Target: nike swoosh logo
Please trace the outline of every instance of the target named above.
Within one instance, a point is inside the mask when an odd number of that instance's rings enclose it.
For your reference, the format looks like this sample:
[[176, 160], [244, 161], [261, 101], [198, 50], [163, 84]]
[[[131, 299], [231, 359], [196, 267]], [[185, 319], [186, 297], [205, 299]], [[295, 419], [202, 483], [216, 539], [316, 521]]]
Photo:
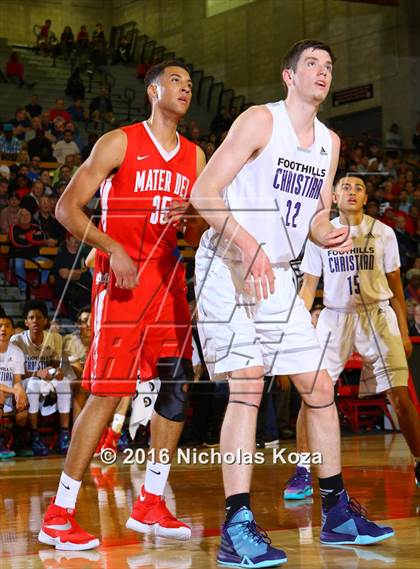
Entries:
[[157, 475], [159, 475], [162, 473], [160, 471], [158, 472], [151, 469], [150, 470], [151, 472]]
[[143, 495], [142, 491], [140, 491], [139, 497], [141, 502], [145, 501], [146, 497], [146, 495]]
[[137, 160], [143, 160], [149, 157], [151, 155], [147, 155], [143, 156], [137, 155]]
[[62, 481], [59, 482], [68, 490], [70, 490], [70, 487], [65, 485]]
[[49, 529], [60, 531], [65, 531], [70, 530], [72, 526], [70, 522], [65, 523], [67, 524], [55, 525], [46, 525], [45, 527]]

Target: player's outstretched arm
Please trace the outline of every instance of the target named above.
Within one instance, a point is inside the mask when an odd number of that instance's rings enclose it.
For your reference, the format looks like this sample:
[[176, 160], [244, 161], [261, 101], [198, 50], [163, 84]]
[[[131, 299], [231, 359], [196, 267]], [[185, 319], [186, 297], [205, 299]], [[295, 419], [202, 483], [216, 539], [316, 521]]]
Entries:
[[302, 286], [299, 292], [299, 296], [303, 299], [305, 306], [308, 311], [310, 310], [313, 304], [315, 298], [318, 285], [320, 277], [308, 273], [304, 273], [303, 282]]
[[194, 207], [206, 221], [210, 225], [226, 239], [238, 246], [241, 250], [247, 275], [247, 286], [250, 291], [250, 279], [253, 279], [257, 298], [268, 298], [268, 287], [274, 293], [274, 277], [269, 260], [254, 237], [238, 223], [227, 208], [221, 196], [223, 190], [234, 178], [245, 164], [257, 156], [269, 142], [272, 131], [272, 114], [265, 106], [257, 106], [249, 109], [240, 115], [233, 124], [225, 140], [214, 154], [194, 185], [190, 200]]
[[310, 236], [311, 241], [324, 248], [333, 249], [342, 252], [346, 252], [351, 250], [352, 244], [348, 228], [344, 228], [336, 229], [330, 222], [330, 213], [332, 202], [332, 195], [334, 179], [336, 174], [338, 164], [340, 147], [340, 138], [332, 131], [330, 131], [332, 139], [332, 157], [330, 169], [321, 192], [321, 196], [319, 208], [311, 223]]
[[125, 133], [121, 130], [117, 129], [102, 136], [95, 145], [89, 157], [76, 172], [57, 204], [56, 211], [56, 216], [60, 223], [68, 229], [76, 237], [109, 255], [111, 267], [116, 277], [116, 286], [128, 289], [136, 287], [137, 268], [134, 262], [127, 254], [121, 244], [113, 240], [106, 233], [100, 232], [82, 210], [94, 195], [101, 184], [110, 174], [113, 170], [119, 167], [122, 163], [126, 152], [127, 140]]
[[400, 269], [396, 270], [386, 274], [388, 284], [393, 294], [393, 296], [390, 301], [392, 307], [397, 317], [398, 324], [407, 358], [411, 355], [413, 348], [409, 335], [407, 316], [407, 311], [401, 279]]

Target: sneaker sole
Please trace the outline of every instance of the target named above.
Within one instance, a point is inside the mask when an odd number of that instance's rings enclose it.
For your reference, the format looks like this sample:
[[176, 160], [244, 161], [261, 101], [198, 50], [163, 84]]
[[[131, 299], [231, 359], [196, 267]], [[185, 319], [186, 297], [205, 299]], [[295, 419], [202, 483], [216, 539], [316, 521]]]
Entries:
[[182, 527], [183, 528], [173, 529], [165, 528], [156, 523], [157, 524], [144, 524], [131, 517], [126, 521], [126, 528], [133, 530], [140, 533], [152, 535], [159, 537], [176, 539], [182, 541], [188, 541], [191, 537], [191, 529]]
[[285, 500], [302, 500], [313, 495], [313, 489], [311, 486], [311, 488], [307, 490], [306, 489], [304, 493], [290, 493], [284, 492], [283, 496]]
[[227, 562], [221, 561], [217, 558], [217, 564], [222, 566], [235, 567], [246, 568], [250, 569], [256, 568], [254, 569], [270, 567], [275, 567], [283, 564], [288, 561], [287, 557], [279, 560], [260, 561], [262, 562], [254, 563], [247, 558], [240, 562]]
[[99, 539], [96, 538], [88, 542], [80, 544], [75, 544], [70, 542], [66, 542], [62, 543], [59, 537], [54, 538], [50, 536], [41, 529], [38, 535], [38, 539], [41, 543], [54, 546], [57, 550], [70, 551], [79, 551], [93, 549], [100, 545]]
[[320, 542], [325, 545], [369, 545], [381, 542], [394, 536], [396, 532], [392, 532], [387, 534], [375, 537], [364, 535], [357, 535], [354, 541], [345, 540], [341, 541], [325, 541], [320, 538]]

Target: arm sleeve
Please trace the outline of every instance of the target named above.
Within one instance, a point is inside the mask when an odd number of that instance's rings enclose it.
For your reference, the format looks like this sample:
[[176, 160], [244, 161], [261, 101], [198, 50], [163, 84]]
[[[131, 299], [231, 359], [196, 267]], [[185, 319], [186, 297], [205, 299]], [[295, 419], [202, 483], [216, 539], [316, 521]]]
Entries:
[[301, 271], [312, 275], [320, 277], [322, 274], [322, 263], [321, 250], [319, 246], [318, 246], [308, 239], [305, 247], [305, 251], [301, 266]]
[[386, 226], [384, 237], [384, 269], [385, 273], [389, 273], [394, 271], [401, 267], [397, 238], [393, 230]]

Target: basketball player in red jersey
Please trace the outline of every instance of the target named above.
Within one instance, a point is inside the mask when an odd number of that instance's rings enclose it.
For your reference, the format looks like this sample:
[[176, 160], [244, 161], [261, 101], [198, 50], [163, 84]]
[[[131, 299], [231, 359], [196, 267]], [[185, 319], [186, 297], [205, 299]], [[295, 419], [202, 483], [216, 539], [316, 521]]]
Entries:
[[[193, 377], [191, 361], [191, 328], [183, 267], [173, 253], [176, 247], [176, 227], [167, 221], [167, 214], [174, 206], [178, 213], [170, 216], [176, 220], [185, 210], [194, 181], [204, 166], [205, 158], [201, 149], [176, 133], [177, 123], [190, 106], [192, 83], [187, 67], [176, 61], [166, 61], [152, 68], [144, 79], [153, 111], [147, 121], [114, 130], [101, 137], [89, 157], [72, 179], [58, 203], [56, 213], [59, 220], [73, 234], [96, 248], [92, 315], [93, 331], [92, 347], [84, 370], [84, 385], [92, 392], [73, 429], [72, 439], [56, 495], [47, 510], [39, 536], [41, 542], [66, 550], [90, 549], [99, 545], [99, 540], [79, 527], [74, 518], [76, 500], [82, 479], [101, 435], [122, 396], [134, 394], [138, 369], [143, 380], [160, 377], [161, 387], [151, 424], [152, 436], [145, 481], [126, 526], [136, 531], [187, 540], [191, 534], [190, 528], [175, 518], [167, 509], [162, 495], [169, 472], [170, 462], [182, 430], [188, 404], [188, 385]], [[102, 211], [100, 229], [96, 228], [82, 211], [101, 184]]]

